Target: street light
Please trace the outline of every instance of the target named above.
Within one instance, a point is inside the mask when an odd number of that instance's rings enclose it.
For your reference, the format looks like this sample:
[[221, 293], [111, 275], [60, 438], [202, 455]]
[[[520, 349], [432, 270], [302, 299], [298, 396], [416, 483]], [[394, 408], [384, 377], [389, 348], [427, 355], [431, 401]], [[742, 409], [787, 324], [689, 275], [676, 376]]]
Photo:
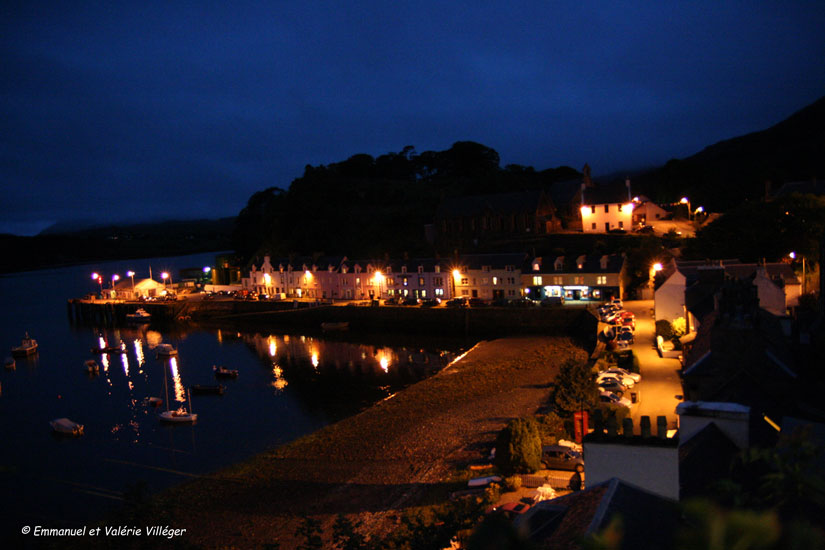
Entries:
[[99, 273], [95, 272], [91, 274], [91, 279], [94, 280], [99, 283], [100, 287], [100, 291], [101, 297], [103, 293], [102, 288], [102, 277]]
[[690, 222], [691, 216], [691, 208], [690, 201], [688, 197], [683, 197], [679, 200], [681, 204], [686, 204], [688, 209], [688, 216]]
[[378, 299], [380, 302], [381, 296], [381, 282], [383, 281], [384, 277], [381, 271], [376, 271], [374, 277], [375, 282], [378, 290]]
[[[802, 295], [806, 294], [806, 260], [804, 255], [801, 255], [803, 272], [802, 275]], [[797, 258], [797, 254], [793, 251], [789, 253], [789, 257], [793, 260]]]
[[132, 286], [133, 294], [134, 292], [135, 287], [134, 278], [135, 272], [130, 270], [125, 274], [131, 278]]
[[457, 284], [461, 277], [461, 273], [458, 269], [454, 269], [452, 272], [453, 292], [453, 298], [457, 298]]
[[170, 283], [171, 285], [171, 280], [168, 272], [162, 272], [161, 275], [161, 277], [164, 283], [164, 286], [166, 286], [166, 279], [170, 278]]

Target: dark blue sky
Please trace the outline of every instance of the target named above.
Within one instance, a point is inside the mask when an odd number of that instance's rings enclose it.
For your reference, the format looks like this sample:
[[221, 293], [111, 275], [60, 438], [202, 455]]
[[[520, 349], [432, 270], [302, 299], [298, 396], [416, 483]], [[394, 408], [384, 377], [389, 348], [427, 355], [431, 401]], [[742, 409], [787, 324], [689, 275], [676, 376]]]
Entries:
[[477, 141], [498, 150], [503, 164], [515, 163], [543, 168], [590, 163], [595, 175], [663, 163], [671, 158], [688, 156], [717, 141], [771, 126], [825, 94], [825, 5], [822, 0], [790, 2], [413, 2], [206, 2], [29, 2], [4, 2], [0, 8], [0, 232], [30, 233], [53, 221], [75, 219], [125, 220], [236, 215], [253, 192], [271, 186], [287, 187], [305, 166], [337, 162], [359, 152], [377, 156], [413, 144], [417, 151], [442, 150], [459, 140]]

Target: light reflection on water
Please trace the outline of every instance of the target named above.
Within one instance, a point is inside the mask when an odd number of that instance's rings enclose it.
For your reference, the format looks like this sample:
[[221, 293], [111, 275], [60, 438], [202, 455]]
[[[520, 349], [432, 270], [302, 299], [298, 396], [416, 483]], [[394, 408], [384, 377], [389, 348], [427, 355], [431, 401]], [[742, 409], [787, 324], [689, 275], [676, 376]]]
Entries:
[[[9, 349], [27, 329], [40, 344], [40, 354], [18, 362], [17, 371], [1, 371], [0, 430], [15, 450], [5, 455], [0, 471], [0, 493], [16, 495], [15, 506], [0, 519], [0, 530], [11, 532], [21, 525], [76, 523], [103, 515], [113, 501], [75, 487], [92, 486], [118, 493], [143, 480], [152, 492], [185, 480], [169, 471], [204, 474], [310, 432], [361, 409], [438, 370], [452, 355], [441, 356], [441, 346], [391, 347], [323, 339], [311, 334], [288, 334], [215, 330], [150, 324], [137, 326], [103, 327], [66, 322], [66, 298], [96, 290], [87, 288], [89, 266], [75, 266], [55, 270], [0, 277], [0, 309], [15, 313], [0, 319], [0, 334], [9, 335], [3, 343]], [[186, 401], [186, 391], [192, 384], [226, 385], [224, 396], [191, 396], [193, 409], [200, 417], [195, 425], [167, 426], [160, 423], [156, 413]], [[77, 440], [53, 437], [47, 422], [63, 416], [85, 425], [85, 435]], [[151, 350], [163, 341], [174, 344], [179, 357], [157, 359]], [[241, 372], [237, 379], [216, 380], [211, 369], [216, 363]], [[86, 376], [82, 366], [87, 359], [95, 359], [101, 368], [99, 376]], [[90, 348], [102, 348], [119, 344], [123, 353], [93, 353]], [[162, 406], [153, 407], [148, 397], [164, 399]], [[164, 396], [164, 376], [168, 377], [169, 401]], [[463, 343], [452, 343], [456, 351]]]

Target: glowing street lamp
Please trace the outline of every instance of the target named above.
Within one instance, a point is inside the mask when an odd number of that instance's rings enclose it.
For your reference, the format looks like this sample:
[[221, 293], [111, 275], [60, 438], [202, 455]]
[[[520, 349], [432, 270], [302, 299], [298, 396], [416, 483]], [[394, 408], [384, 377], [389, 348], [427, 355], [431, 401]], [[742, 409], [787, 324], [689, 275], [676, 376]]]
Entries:
[[663, 267], [661, 263], [658, 262], [653, 264], [653, 269], [655, 272], [659, 272], [662, 271]]
[[91, 274], [91, 279], [99, 283], [101, 296], [102, 296], [103, 291], [102, 290], [102, 277], [99, 273], [95, 272]]
[[381, 297], [381, 284], [384, 279], [384, 276], [381, 271], [376, 271], [374, 276], [374, 280], [377, 287], [378, 293], [377, 291], [377, 296], [380, 301]]
[[135, 272], [130, 270], [125, 274], [131, 278], [132, 286], [133, 294], [134, 292], [135, 287], [134, 278]]
[[457, 289], [458, 283], [461, 278], [461, 272], [457, 269], [453, 269], [452, 272], [453, 294], [452, 292], [453, 298], [457, 298]]
[[683, 197], [679, 200], [681, 204], [686, 204], [688, 209], [688, 215], [689, 221], [691, 218], [691, 208], [690, 201], [688, 197]]
[[166, 286], [166, 279], [170, 279], [170, 283], [171, 285], [171, 280], [170, 276], [168, 272], [162, 272], [161, 275], [162, 281], [164, 282], [164, 286]]

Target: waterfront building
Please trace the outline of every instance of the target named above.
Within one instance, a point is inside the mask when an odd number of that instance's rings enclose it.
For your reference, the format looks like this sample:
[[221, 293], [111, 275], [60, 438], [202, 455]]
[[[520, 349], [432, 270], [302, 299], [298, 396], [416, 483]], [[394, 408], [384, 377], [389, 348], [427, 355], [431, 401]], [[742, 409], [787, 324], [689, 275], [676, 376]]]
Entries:
[[396, 260], [388, 262], [384, 281], [385, 297], [414, 298], [421, 300], [434, 298], [441, 299], [447, 299], [452, 296], [451, 290], [450, 271], [445, 261], [437, 259], [414, 259], [412, 260]]
[[624, 298], [624, 284], [626, 268], [625, 256], [618, 254], [610, 255], [592, 255], [535, 257], [521, 275], [521, 284], [527, 297], [538, 301], [548, 297], [561, 297], [567, 300], [592, 300], [601, 301], [613, 298]]
[[138, 281], [132, 281], [128, 279], [122, 280], [115, 285], [113, 290], [103, 289], [108, 297], [125, 300], [135, 300], [152, 297], [161, 296], [166, 293], [166, 285], [162, 283], [149, 278]]
[[503, 253], [501, 254], [477, 254], [461, 256], [454, 264], [451, 270], [453, 287], [452, 295], [456, 297], [475, 298], [486, 300], [512, 300], [521, 296], [521, 269], [528, 255], [521, 253]]

